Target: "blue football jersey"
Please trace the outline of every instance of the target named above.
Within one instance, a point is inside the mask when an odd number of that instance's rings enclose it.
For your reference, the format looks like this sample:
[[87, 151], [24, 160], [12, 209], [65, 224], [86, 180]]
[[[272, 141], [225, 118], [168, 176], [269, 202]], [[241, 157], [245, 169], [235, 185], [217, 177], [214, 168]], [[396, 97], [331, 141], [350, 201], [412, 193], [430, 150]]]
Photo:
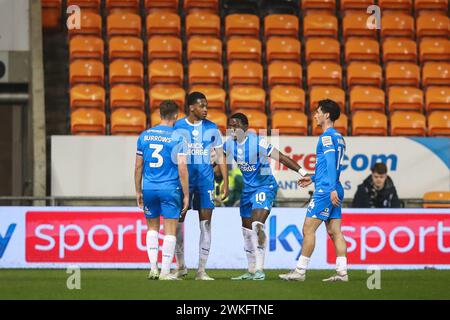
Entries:
[[171, 127], [159, 125], [142, 132], [137, 141], [137, 155], [143, 156], [143, 190], [162, 190], [175, 189], [180, 187], [177, 159], [177, 154], [186, 154], [186, 144], [182, 137], [174, 135], [174, 129]]
[[272, 173], [269, 162], [269, 157], [274, 148], [264, 137], [260, 137], [253, 133], [249, 132], [244, 142], [239, 144], [231, 138], [228, 139], [224, 145], [224, 151], [230, 162], [232, 157], [236, 162], [243, 175], [244, 185], [244, 190], [250, 190], [257, 189], [263, 186], [273, 186], [273, 188], [277, 188], [277, 183]]
[[315, 192], [322, 193], [322, 192], [326, 193], [337, 189], [340, 184], [339, 180], [342, 167], [341, 163], [345, 153], [346, 145], [344, 140], [341, 134], [333, 128], [328, 128], [319, 138], [316, 150], [316, 162], [315, 173], [312, 178], [315, 184]]
[[190, 186], [199, 186], [214, 185], [214, 175], [211, 156], [212, 149], [222, 148], [223, 144], [222, 137], [217, 125], [210, 121], [205, 119], [195, 124], [190, 123], [186, 117], [176, 121], [174, 128], [177, 135], [181, 135], [186, 140], [188, 148], [188, 160], [189, 182]]

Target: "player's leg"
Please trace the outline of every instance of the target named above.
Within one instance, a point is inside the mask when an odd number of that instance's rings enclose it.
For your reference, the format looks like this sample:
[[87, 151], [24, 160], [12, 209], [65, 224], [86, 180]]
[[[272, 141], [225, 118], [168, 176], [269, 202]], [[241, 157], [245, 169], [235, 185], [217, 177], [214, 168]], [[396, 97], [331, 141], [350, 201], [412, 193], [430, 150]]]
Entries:
[[303, 229], [303, 239], [302, 246], [301, 255], [298, 260], [297, 264], [296, 269], [287, 274], [282, 274], [278, 276], [284, 280], [291, 280], [304, 281], [306, 278], [306, 272], [310, 259], [315, 247], [315, 234], [317, 229], [323, 221], [317, 218], [306, 217], [304, 222]]
[[[185, 264], [184, 251], [184, 224], [185, 217], [180, 217], [179, 221], [177, 225], [176, 234], [177, 242], [176, 240], [175, 254], [177, 262], [177, 269], [173, 273], [178, 277], [183, 277], [188, 274], [188, 270]], [[190, 187], [190, 198], [191, 198], [190, 202], [192, 208], [192, 204], [194, 195], [194, 190]]]
[[159, 195], [157, 191], [150, 191], [144, 190], [143, 192], [144, 212], [147, 222], [148, 229], [146, 235], [146, 247], [149, 260], [150, 264], [150, 270], [148, 278], [153, 280], [158, 279], [159, 275], [158, 266], [158, 257], [159, 243], [158, 239], [160, 226], [160, 212], [161, 212]]
[[266, 249], [267, 237], [265, 230], [265, 222], [270, 212], [269, 210], [259, 208], [252, 210], [252, 225], [253, 235], [252, 239], [255, 250], [255, 256], [256, 260], [255, 267], [255, 274], [253, 280], [265, 280], [264, 267], [265, 253]]
[[162, 198], [161, 203], [161, 210], [164, 217], [164, 237], [162, 249], [162, 262], [161, 273], [159, 279], [162, 280], [179, 280], [177, 276], [170, 273], [170, 266], [173, 260], [175, 252], [177, 227], [182, 207], [181, 195], [180, 192], [175, 190], [166, 192]]
[[325, 281], [348, 281], [347, 266], [347, 244], [341, 230], [341, 219], [340, 208], [334, 208], [332, 215], [328, 221], [326, 222], [327, 232], [334, 244], [336, 256], [336, 275], [323, 280]]
[[211, 225], [213, 208], [201, 208], [199, 211], [200, 235], [199, 244], [199, 258], [198, 269], [196, 279], [201, 280], [215, 280], [208, 276], [206, 272], [206, 266], [210, 251], [211, 243]]

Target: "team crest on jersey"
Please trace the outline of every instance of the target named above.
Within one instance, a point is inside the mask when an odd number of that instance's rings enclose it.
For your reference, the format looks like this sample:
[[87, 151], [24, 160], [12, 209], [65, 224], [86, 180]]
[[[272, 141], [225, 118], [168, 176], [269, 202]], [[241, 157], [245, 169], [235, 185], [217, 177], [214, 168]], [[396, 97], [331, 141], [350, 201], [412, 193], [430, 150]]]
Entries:
[[333, 139], [329, 136], [325, 136], [323, 137], [322, 138], [322, 142], [323, 146], [331, 146], [333, 145], [332, 140]]

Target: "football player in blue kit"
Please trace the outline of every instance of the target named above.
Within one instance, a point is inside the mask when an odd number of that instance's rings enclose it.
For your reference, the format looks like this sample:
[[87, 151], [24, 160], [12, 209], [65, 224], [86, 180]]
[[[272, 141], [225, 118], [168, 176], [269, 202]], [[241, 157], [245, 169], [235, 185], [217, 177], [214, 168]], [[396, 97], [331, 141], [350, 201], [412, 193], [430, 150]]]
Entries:
[[334, 122], [340, 117], [340, 109], [337, 103], [328, 99], [319, 101], [314, 117], [318, 125], [323, 129], [323, 133], [319, 138], [316, 150], [317, 157], [315, 171], [314, 175], [302, 178], [299, 183], [301, 187], [306, 187], [314, 182], [315, 186], [313, 197], [308, 207], [303, 228], [303, 240], [301, 256], [299, 258], [296, 269], [287, 274], [280, 275], [280, 279], [303, 281], [306, 279], [306, 270], [315, 246], [315, 232], [322, 222], [325, 222], [328, 233], [334, 243], [336, 255], [336, 274], [322, 281], [348, 281], [347, 268], [347, 245], [341, 230], [341, 208], [344, 195], [344, 190], [339, 180], [342, 169], [342, 160], [344, 156], [346, 145], [342, 136], [334, 127]]
[[226, 142], [223, 148], [229, 163], [234, 159], [242, 173], [244, 181], [244, 187], [240, 202], [240, 213], [242, 221], [242, 229], [244, 240], [244, 249], [246, 253], [248, 262], [248, 271], [242, 275], [231, 279], [234, 280], [265, 280], [264, 265], [266, 243], [265, 222], [272, 208], [272, 204], [276, 197], [278, 186], [270, 167], [269, 158], [278, 161], [290, 169], [299, 172], [301, 176], [306, 176], [307, 172], [295, 161], [286, 156], [270, 144], [265, 138], [248, 131], [249, 122], [247, 116], [241, 113], [236, 113], [229, 119], [229, 128], [231, 136]]
[[[216, 124], [206, 119], [208, 104], [205, 95], [199, 92], [193, 92], [188, 95], [187, 102], [189, 112], [188, 116], [177, 121], [175, 125], [176, 133], [183, 136], [187, 140], [188, 146], [188, 151], [189, 191], [192, 199], [191, 204], [192, 209], [197, 210], [199, 214], [200, 228], [199, 251], [199, 258], [198, 269], [195, 280], [215, 280], [206, 273], [205, 269], [211, 245], [211, 223], [212, 213], [215, 206], [214, 175], [212, 160], [212, 156], [215, 152], [220, 170], [224, 180], [221, 192], [224, 200], [228, 195], [228, 171], [224, 160], [222, 136]], [[177, 240], [176, 253], [178, 268], [175, 272], [178, 277], [185, 276], [188, 271], [185, 265], [184, 254], [184, 237], [182, 232], [185, 215], [183, 214], [180, 219], [177, 230]]]
[[[144, 131], [140, 135], [137, 142], [137, 147], [135, 167], [135, 186], [139, 208], [144, 210], [148, 226], [146, 237], [146, 246], [151, 268], [148, 279], [173, 280], [179, 280], [170, 273], [170, 267], [174, 254], [176, 242], [176, 229], [180, 215], [187, 211], [189, 203], [188, 172], [187, 165], [187, 145], [181, 136], [174, 136], [173, 126], [178, 117], [178, 106], [174, 101], [165, 100], [160, 105], [161, 124]], [[162, 249], [162, 262], [161, 275], [158, 270], [158, 261], [160, 218], [161, 214], [164, 218], [164, 237]]]

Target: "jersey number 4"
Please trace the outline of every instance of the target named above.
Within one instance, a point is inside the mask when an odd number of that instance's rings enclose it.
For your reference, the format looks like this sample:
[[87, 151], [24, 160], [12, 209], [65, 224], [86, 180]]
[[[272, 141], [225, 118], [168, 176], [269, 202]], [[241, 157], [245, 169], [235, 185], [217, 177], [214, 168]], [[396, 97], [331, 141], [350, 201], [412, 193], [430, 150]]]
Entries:
[[155, 144], [150, 144], [148, 148], [153, 149], [152, 158], [156, 159], [158, 161], [155, 163], [153, 162], [149, 163], [150, 167], [153, 168], [158, 168], [162, 166], [164, 161], [163, 157], [160, 154], [163, 148], [163, 145]]

